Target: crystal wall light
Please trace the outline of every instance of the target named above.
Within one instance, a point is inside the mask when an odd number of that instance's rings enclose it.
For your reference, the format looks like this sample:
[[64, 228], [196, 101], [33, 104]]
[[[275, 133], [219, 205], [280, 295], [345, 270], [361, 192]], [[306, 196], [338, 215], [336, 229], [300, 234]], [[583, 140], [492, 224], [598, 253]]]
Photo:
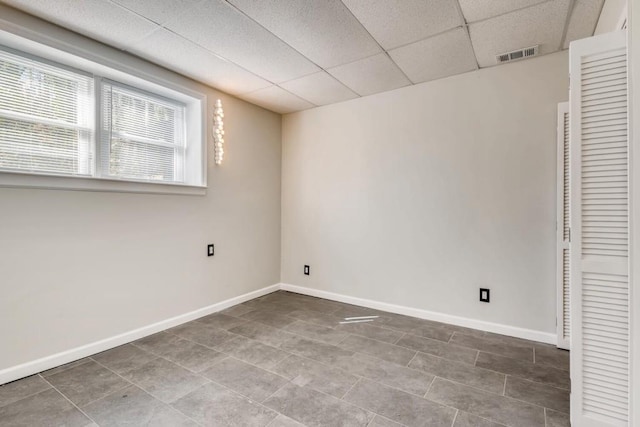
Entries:
[[222, 100], [218, 99], [215, 104], [213, 119], [213, 127], [214, 149], [214, 159], [216, 164], [219, 165], [222, 163], [224, 155], [224, 126], [223, 122], [224, 114], [221, 101]]

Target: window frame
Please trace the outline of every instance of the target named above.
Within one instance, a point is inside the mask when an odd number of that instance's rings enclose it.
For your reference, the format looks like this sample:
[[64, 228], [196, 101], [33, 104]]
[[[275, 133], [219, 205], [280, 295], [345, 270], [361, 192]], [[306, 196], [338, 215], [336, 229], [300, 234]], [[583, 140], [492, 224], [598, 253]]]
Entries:
[[[130, 92], [132, 95], [137, 94], [153, 98], [172, 107], [178, 107], [183, 109], [183, 122], [179, 129], [183, 135], [181, 136], [182, 146], [142, 137], [129, 138], [133, 142], [165, 147], [183, 151], [180, 156], [181, 162], [174, 165], [174, 174], [176, 173], [180, 176], [182, 181], [173, 181], [177, 184], [186, 181], [187, 159], [188, 144], [186, 135], [187, 131], [187, 105], [183, 102], [154, 93], [123, 83], [106, 78], [97, 76], [93, 87], [96, 87], [95, 98], [96, 96], [96, 104], [103, 106], [100, 110], [96, 112], [100, 116], [96, 118], [96, 147], [98, 150], [95, 157], [96, 171], [97, 176], [109, 179], [128, 180], [147, 182], [146, 180], [140, 180], [133, 178], [112, 176], [108, 170], [107, 161], [103, 155], [104, 153], [110, 160], [111, 150], [111, 145], [106, 134], [108, 132], [105, 128], [104, 91], [106, 85], [117, 88], [124, 92]], [[158, 181], [148, 180], [151, 182], [173, 183], [170, 181]], [[118, 132], [122, 137], [126, 137], [126, 134]], [[112, 131], [109, 135], [113, 135]]]
[[[94, 108], [92, 125], [93, 175], [76, 175], [14, 170], [0, 170], [0, 187], [76, 190], [83, 191], [101, 191], [166, 194], [205, 195], [207, 186], [207, 145], [206, 128], [207, 98], [205, 94], [161, 77], [163, 71], [152, 72], [156, 66], [146, 63], [143, 71], [140, 67], [134, 68], [126, 61], [118, 61], [102, 56], [95, 56], [79, 49], [62, 43], [52, 43], [50, 38], [45, 45], [42, 41], [0, 30], [0, 46], [9, 52], [56, 67], [91, 76], [94, 80]], [[102, 88], [103, 82], [128, 89], [176, 104], [184, 105], [184, 130], [185, 135], [184, 182], [158, 181], [115, 177], [104, 173], [100, 160], [102, 123]]]

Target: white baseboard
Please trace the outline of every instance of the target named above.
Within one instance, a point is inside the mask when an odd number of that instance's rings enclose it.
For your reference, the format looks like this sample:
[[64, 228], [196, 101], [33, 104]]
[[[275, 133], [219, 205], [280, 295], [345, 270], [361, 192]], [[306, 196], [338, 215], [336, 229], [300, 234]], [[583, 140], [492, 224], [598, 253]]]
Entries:
[[529, 340], [551, 344], [557, 344], [557, 338], [556, 334], [511, 326], [452, 315], [431, 311], [349, 296], [321, 290], [282, 283], [280, 289], [297, 293], [365, 307], [419, 318], [434, 321], [496, 333]]
[[355, 297], [335, 293], [321, 290], [288, 284], [280, 283], [251, 292], [165, 320], [85, 345], [12, 367], [0, 370], [0, 385], [86, 357], [99, 353], [161, 331], [225, 309], [249, 300], [271, 293], [280, 289], [302, 294], [371, 308], [394, 313], [471, 328], [551, 344], [556, 344], [557, 338], [555, 334], [462, 317]]
[[75, 348], [12, 367], [0, 370], [0, 385], [49, 369], [128, 343], [161, 331], [225, 309], [249, 300], [262, 296], [280, 289], [281, 284], [276, 284], [232, 298], [177, 316], [118, 335]]

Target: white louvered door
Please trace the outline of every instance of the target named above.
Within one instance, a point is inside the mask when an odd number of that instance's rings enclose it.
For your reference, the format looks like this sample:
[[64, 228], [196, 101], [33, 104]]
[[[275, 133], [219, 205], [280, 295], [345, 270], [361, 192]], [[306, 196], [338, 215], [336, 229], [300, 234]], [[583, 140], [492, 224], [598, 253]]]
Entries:
[[626, 33], [617, 32], [571, 43], [570, 60], [571, 211], [570, 280], [571, 286], [571, 411], [572, 425], [581, 427], [600, 426], [627, 426], [629, 418], [629, 362], [629, 270], [628, 247], [629, 232], [628, 211], [628, 122]]
[[570, 250], [569, 246], [570, 238], [570, 153], [569, 126], [569, 102], [558, 103], [557, 136], [557, 220], [556, 224], [557, 234], [557, 253], [556, 257], [557, 273], [557, 324], [558, 348], [570, 349]]

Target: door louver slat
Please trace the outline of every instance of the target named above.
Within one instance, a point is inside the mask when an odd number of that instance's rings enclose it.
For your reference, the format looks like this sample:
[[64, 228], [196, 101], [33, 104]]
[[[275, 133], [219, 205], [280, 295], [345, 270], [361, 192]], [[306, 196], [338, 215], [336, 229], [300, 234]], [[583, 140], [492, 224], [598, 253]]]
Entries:
[[572, 208], [570, 225], [575, 232], [570, 245], [570, 283], [572, 324], [571, 331], [573, 342], [571, 359], [572, 381], [572, 424], [589, 427], [605, 425], [626, 426], [629, 420], [629, 243], [627, 61], [624, 35], [613, 34], [572, 43], [570, 55], [571, 67], [571, 150], [570, 160], [571, 178], [570, 204]]
[[560, 103], [558, 107], [558, 168], [557, 175], [558, 185], [557, 190], [558, 194], [557, 243], [557, 281], [558, 295], [557, 330], [558, 340], [557, 347], [565, 349], [570, 349], [570, 326], [571, 322], [570, 309], [570, 253], [569, 249], [570, 233], [570, 147], [569, 143], [570, 131], [569, 108], [568, 103]]

